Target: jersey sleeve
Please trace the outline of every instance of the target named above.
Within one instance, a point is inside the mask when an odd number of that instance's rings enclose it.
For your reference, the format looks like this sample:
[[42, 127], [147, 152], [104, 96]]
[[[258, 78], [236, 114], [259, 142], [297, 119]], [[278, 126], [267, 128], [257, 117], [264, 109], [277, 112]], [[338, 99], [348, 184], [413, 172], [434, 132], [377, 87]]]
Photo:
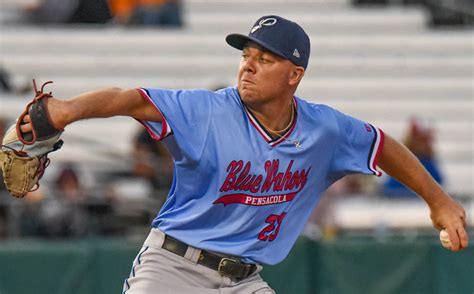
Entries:
[[347, 174], [356, 173], [371, 174], [380, 176], [383, 174], [376, 168], [378, 156], [383, 148], [384, 139], [384, 135], [383, 131], [372, 125], [344, 114], [338, 111], [334, 110], [336, 122], [338, 127], [336, 144], [331, 163], [331, 172], [332, 182]]
[[173, 134], [175, 140], [183, 151], [190, 153], [196, 152], [202, 148], [207, 135], [211, 117], [212, 109], [211, 104], [212, 96], [212, 92], [205, 90], [170, 90], [151, 88], [139, 88], [137, 89], [144, 99], [148, 100], [160, 113], [163, 119], [161, 123], [157, 122], [139, 120], [147, 130], [152, 138], [157, 140], [161, 140]]

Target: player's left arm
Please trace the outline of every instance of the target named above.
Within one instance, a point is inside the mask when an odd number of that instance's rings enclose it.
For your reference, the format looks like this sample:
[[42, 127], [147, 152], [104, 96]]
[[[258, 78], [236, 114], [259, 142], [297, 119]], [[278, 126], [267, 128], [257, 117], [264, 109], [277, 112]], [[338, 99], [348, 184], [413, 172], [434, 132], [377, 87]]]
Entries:
[[378, 166], [388, 174], [400, 181], [419, 195], [428, 205], [430, 209], [432, 222], [435, 227], [440, 230], [445, 228], [449, 235], [453, 251], [458, 251], [468, 247], [468, 236], [465, 229], [466, 223], [466, 214], [463, 208], [444, 191], [439, 184], [435, 181], [418, 160], [406, 147], [386, 134], [383, 148], [378, 161]]

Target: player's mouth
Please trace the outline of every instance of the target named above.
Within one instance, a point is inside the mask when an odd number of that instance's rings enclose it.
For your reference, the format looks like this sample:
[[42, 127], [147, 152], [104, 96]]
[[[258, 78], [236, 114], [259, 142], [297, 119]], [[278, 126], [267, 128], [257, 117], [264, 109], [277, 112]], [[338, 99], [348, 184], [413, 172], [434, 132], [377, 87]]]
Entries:
[[245, 79], [243, 79], [242, 78], [241, 83], [246, 84], [255, 84], [255, 82]]

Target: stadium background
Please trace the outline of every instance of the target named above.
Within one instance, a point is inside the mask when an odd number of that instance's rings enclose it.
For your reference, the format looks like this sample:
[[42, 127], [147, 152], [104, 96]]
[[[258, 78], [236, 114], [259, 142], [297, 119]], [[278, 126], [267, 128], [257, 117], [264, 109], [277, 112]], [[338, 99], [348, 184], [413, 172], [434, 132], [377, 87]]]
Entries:
[[[358, 0], [279, 1], [195, 0], [181, 1], [183, 27], [128, 26], [104, 19], [105, 24], [49, 23], [28, 22], [20, 9], [34, 2], [26, 0], [1, 0], [0, 5], [0, 69], [8, 74], [10, 89], [4, 88], [0, 98], [0, 117], [8, 124], [13, 121], [33, 94], [28, 86], [30, 78], [55, 81], [48, 88], [56, 97], [67, 98], [85, 91], [108, 86], [131, 87], [146, 86], [172, 88], [216, 88], [234, 84], [240, 53], [226, 45], [223, 39], [228, 32], [247, 32], [253, 21], [263, 14], [278, 14], [301, 23], [311, 37], [312, 51], [309, 67], [297, 95], [317, 103], [329, 104], [347, 113], [373, 123], [400, 140], [412, 116], [432, 119], [437, 135], [436, 152], [447, 190], [463, 204], [468, 214], [470, 237], [474, 238], [474, 94], [474, 36], [472, 28], [473, 7], [471, 2], [462, 0]], [[64, 149], [52, 155], [53, 164], [49, 169], [39, 192], [23, 200], [12, 199], [3, 189], [0, 195], [0, 293], [119, 293], [123, 279], [128, 275], [132, 260], [149, 229], [149, 224], [166, 195], [166, 187], [149, 187], [149, 183], [129, 173], [133, 165], [134, 139], [141, 126], [131, 118], [114, 118], [105, 121], [93, 120], [79, 122], [66, 128]], [[288, 258], [280, 265], [266, 268], [263, 275], [277, 293], [474, 293], [474, 246], [455, 254], [440, 248], [435, 230], [431, 229], [428, 210], [422, 202], [415, 199], [389, 199], [382, 196], [378, 187], [368, 195], [340, 197], [331, 206], [331, 226], [323, 227], [310, 223]], [[55, 179], [64, 166], [74, 167], [87, 197], [74, 205], [83, 211], [80, 233], [60, 234], [33, 233], [24, 220], [37, 209], [51, 208]], [[100, 1], [80, 1], [96, 6]], [[379, 179], [374, 186], [379, 187], [384, 179]]]

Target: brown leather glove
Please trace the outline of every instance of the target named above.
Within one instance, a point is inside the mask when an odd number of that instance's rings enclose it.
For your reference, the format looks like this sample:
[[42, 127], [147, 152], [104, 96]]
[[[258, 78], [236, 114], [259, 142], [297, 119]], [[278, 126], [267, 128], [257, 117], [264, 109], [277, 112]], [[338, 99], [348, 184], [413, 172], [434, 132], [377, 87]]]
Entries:
[[[55, 128], [52, 124], [48, 114], [46, 99], [52, 97], [51, 93], [43, 93], [44, 86], [53, 82], [47, 82], [43, 84], [39, 92], [33, 79], [36, 96], [26, 107], [25, 111], [21, 114], [16, 123], [11, 126], [7, 131], [3, 139], [0, 152], [0, 166], [2, 170], [6, 187], [12, 196], [21, 198], [31, 191], [36, 190], [39, 186], [39, 181], [43, 175], [45, 170], [49, 164], [48, 154], [62, 147], [63, 141], [59, 139], [63, 131]], [[23, 119], [28, 114], [30, 115], [32, 127], [32, 132], [24, 134], [20, 129]]]

